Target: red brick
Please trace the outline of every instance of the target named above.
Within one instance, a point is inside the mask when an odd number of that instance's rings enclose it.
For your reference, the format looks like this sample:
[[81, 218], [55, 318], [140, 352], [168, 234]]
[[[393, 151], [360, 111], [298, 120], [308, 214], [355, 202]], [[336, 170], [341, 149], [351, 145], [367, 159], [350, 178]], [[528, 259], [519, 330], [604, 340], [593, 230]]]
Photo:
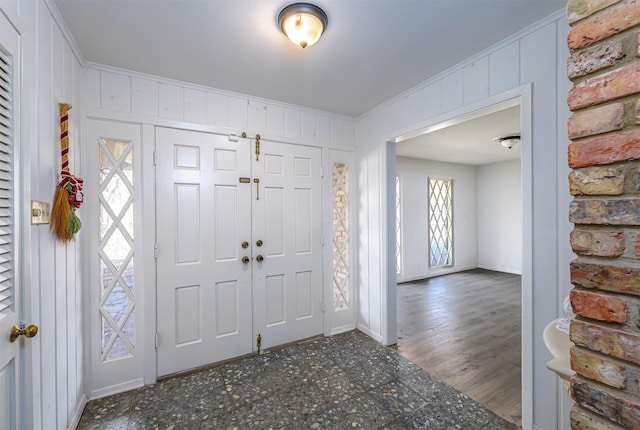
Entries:
[[616, 257], [622, 255], [625, 249], [623, 232], [600, 231], [577, 229], [570, 233], [570, 240], [573, 251], [577, 254], [584, 255], [591, 255], [609, 257]]
[[640, 295], [640, 269], [636, 268], [623, 267], [580, 262], [575, 260], [570, 263], [570, 273], [571, 283], [578, 287], [630, 294], [635, 295]]
[[624, 395], [619, 391], [608, 390], [591, 383], [575, 378], [571, 382], [572, 396], [577, 403], [582, 407], [601, 415], [618, 424], [630, 429], [640, 429], [640, 404], [635, 399], [631, 399]]
[[636, 258], [640, 259], [640, 233], [636, 233], [635, 253]]
[[640, 364], [640, 337], [639, 335], [624, 331], [586, 322], [581, 320], [573, 319], [570, 326], [570, 339], [577, 346], [581, 346], [595, 351], [638, 364]]
[[604, 165], [613, 163], [640, 159], [640, 130], [633, 130], [622, 133], [601, 136], [586, 140], [569, 144], [568, 149], [568, 157], [570, 167], [575, 168], [586, 167], [596, 165]]
[[636, 0], [627, 0], [608, 8], [597, 14], [593, 15], [581, 22], [575, 25], [570, 32], [567, 41], [569, 49], [574, 50], [586, 47], [619, 33], [636, 25], [640, 24], [640, 1]]
[[569, 221], [575, 224], [608, 225], [624, 225], [635, 226], [640, 225], [640, 198], [632, 199], [581, 199], [570, 202], [569, 211]]
[[624, 191], [624, 182], [625, 176], [624, 172], [620, 169], [612, 167], [593, 166], [571, 171], [569, 175], [569, 186], [571, 195], [621, 195]]
[[567, 69], [568, 77], [571, 79], [587, 75], [610, 66], [620, 63], [625, 57], [623, 46], [621, 41], [606, 41], [590, 48], [572, 53], [567, 62]]
[[570, 139], [575, 139], [588, 136], [605, 133], [610, 131], [621, 130], [624, 126], [624, 106], [621, 102], [601, 107], [575, 113], [568, 119], [568, 134]]
[[624, 372], [627, 367], [612, 360], [580, 348], [572, 347], [570, 352], [571, 368], [579, 374], [587, 378], [598, 381], [615, 388], [625, 389], [627, 385]]
[[590, 78], [574, 87], [570, 92], [568, 98], [568, 104], [571, 111], [598, 104], [640, 92], [640, 63], [633, 63], [596, 77]]
[[592, 414], [574, 404], [570, 413], [571, 430], [625, 430], [624, 428], [607, 420], [599, 415]]
[[639, 124], [640, 126], [640, 99], [636, 104], [636, 109], [635, 114], [636, 124]]
[[572, 24], [593, 14], [607, 7], [620, 1], [621, 0], [569, 0], [566, 9], [567, 21]]
[[574, 313], [583, 317], [602, 321], [618, 323], [625, 323], [627, 320], [627, 305], [625, 301], [619, 298], [612, 296], [573, 289], [570, 293], [570, 300]]

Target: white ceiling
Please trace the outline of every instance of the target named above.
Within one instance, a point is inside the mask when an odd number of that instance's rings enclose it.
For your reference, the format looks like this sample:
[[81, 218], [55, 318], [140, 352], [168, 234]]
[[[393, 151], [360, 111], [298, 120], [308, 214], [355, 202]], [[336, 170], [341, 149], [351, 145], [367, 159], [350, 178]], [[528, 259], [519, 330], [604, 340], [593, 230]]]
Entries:
[[477, 166], [500, 162], [520, 159], [521, 153], [521, 142], [512, 148], [508, 149], [495, 142], [493, 138], [510, 135], [520, 134], [520, 105], [509, 101], [499, 106], [495, 106], [480, 112], [476, 112], [467, 117], [454, 119], [444, 124], [438, 124], [432, 127], [424, 133], [401, 142], [396, 145], [396, 155], [444, 162], [464, 164]]
[[565, 0], [314, 0], [329, 16], [328, 28], [319, 43], [304, 50], [288, 42], [277, 26], [277, 12], [293, 1], [277, 0], [54, 0], [86, 61], [137, 71], [201, 85], [353, 116], [357, 116], [500, 41], [535, 22], [565, 7]]

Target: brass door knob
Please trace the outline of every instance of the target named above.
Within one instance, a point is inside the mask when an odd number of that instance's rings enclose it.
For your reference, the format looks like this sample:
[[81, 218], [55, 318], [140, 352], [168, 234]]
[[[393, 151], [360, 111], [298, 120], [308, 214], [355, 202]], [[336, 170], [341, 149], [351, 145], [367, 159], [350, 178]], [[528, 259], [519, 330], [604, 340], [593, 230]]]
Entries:
[[26, 327], [22, 326], [22, 328], [15, 325], [11, 328], [10, 341], [13, 342], [17, 340], [19, 336], [23, 335], [28, 338], [31, 338], [37, 335], [38, 331], [38, 325], [32, 324]]
[[242, 259], [242, 263], [246, 265], [247, 264], [250, 262], [250, 258], [247, 256], [243, 256]]
[[258, 255], [256, 258], [257, 262], [261, 262], [259, 263], [263, 262], [264, 258], [262, 255]]

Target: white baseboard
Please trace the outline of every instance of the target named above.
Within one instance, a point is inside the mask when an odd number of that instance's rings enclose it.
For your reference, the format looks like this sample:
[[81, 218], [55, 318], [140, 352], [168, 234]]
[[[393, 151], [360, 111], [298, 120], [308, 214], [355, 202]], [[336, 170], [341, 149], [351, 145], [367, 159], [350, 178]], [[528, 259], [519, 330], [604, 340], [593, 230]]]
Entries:
[[522, 269], [517, 269], [506, 267], [491, 266], [485, 265], [478, 265], [478, 268], [494, 271], [508, 273], [518, 275], [522, 275]]
[[67, 427], [67, 430], [75, 430], [78, 425], [85, 407], [88, 402], [88, 398], [84, 392], [73, 414]]
[[110, 386], [97, 390], [90, 392], [90, 400], [93, 400], [112, 395], [132, 390], [144, 386], [144, 382], [143, 378], [137, 378], [137, 379], [129, 381], [123, 383]]
[[400, 278], [396, 279], [398, 284], [420, 280], [428, 279], [433, 277], [460, 272], [477, 268], [479, 267], [474, 265], [472, 266], [458, 267], [446, 269], [436, 269], [429, 273], [419, 274]]
[[337, 335], [343, 333], [356, 329], [356, 325], [354, 324], [350, 324], [348, 325], [342, 326], [334, 328], [332, 328], [331, 332], [331, 336]]
[[368, 328], [360, 324], [358, 324], [356, 328], [375, 340], [379, 342], [382, 342], [382, 336], [379, 334], [372, 331]]

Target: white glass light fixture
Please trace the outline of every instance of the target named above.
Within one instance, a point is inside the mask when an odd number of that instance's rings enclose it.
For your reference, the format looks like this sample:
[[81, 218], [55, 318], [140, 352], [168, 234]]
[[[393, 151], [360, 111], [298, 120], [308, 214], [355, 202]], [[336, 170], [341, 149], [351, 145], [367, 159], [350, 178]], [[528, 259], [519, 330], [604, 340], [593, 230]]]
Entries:
[[514, 135], [510, 135], [498, 137], [494, 138], [493, 140], [498, 143], [504, 147], [508, 149], [512, 149], [514, 146], [520, 142], [520, 137], [522, 137], [518, 134], [512, 134]]
[[326, 13], [317, 6], [309, 3], [295, 3], [285, 7], [279, 14], [278, 21], [280, 26], [284, 34], [295, 44], [303, 48], [310, 46], [316, 43], [326, 28], [328, 23], [328, 19]]

